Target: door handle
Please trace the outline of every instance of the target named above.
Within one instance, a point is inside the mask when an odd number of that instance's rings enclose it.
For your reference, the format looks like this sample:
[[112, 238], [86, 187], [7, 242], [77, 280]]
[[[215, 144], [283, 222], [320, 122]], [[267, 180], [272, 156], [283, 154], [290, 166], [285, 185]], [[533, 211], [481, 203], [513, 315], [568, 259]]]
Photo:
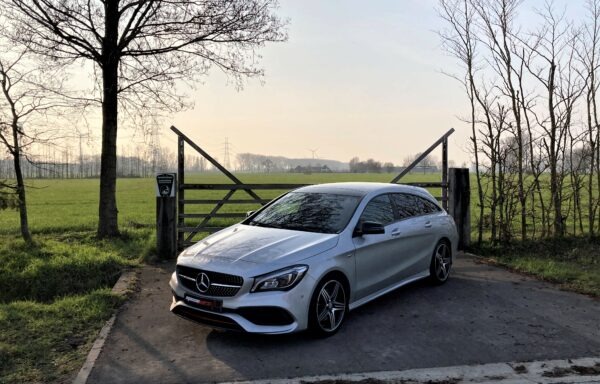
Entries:
[[432, 225], [431, 221], [427, 221], [424, 226], [427, 228], [431, 228], [432, 226]]
[[401, 233], [401, 231], [397, 228], [393, 230], [392, 229], [391, 235], [392, 237], [396, 237], [400, 235]]

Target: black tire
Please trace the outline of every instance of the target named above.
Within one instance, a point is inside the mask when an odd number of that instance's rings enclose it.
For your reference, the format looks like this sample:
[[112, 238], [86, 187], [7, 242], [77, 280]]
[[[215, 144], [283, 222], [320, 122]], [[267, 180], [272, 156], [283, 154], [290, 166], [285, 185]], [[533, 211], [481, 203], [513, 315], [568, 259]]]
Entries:
[[444, 284], [448, 279], [452, 265], [452, 248], [450, 243], [445, 240], [441, 240], [436, 245], [434, 249], [430, 265], [430, 275], [429, 279], [432, 284], [439, 285]]
[[[349, 291], [347, 285], [343, 279], [336, 275], [332, 274], [326, 276], [320, 281], [315, 290], [311, 299], [309, 311], [309, 331], [315, 336], [320, 338], [332, 336], [339, 331], [348, 313]], [[331, 299], [327, 302], [327, 295]]]

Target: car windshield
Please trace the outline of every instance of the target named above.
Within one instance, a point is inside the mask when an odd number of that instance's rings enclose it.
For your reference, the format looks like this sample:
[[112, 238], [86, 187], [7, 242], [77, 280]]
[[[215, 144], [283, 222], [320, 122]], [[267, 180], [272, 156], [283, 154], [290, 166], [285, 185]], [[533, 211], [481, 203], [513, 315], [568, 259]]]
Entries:
[[322, 193], [290, 192], [244, 223], [248, 225], [324, 233], [339, 233], [345, 228], [359, 203], [360, 197], [356, 196]]

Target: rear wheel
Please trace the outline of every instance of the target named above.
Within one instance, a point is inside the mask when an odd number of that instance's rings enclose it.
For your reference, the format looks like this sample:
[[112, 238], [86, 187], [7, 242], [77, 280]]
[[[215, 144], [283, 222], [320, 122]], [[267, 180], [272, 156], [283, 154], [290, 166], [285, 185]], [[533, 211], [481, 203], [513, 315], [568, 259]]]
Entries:
[[326, 276], [318, 285], [313, 295], [310, 306], [309, 315], [309, 326], [312, 333], [319, 337], [327, 337], [336, 333], [340, 328], [348, 311], [348, 294], [344, 283], [336, 276]]
[[430, 269], [430, 280], [435, 284], [440, 285], [446, 282], [449, 276], [450, 271], [452, 264], [452, 251], [450, 245], [447, 241], [440, 241], [435, 247], [431, 262]]

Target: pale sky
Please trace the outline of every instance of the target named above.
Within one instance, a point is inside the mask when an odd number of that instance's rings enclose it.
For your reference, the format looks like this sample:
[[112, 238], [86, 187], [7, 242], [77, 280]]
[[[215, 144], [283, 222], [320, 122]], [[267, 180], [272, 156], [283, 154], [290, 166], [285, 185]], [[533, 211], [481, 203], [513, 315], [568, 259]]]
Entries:
[[[436, 32], [440, 27], [440, 21], [435, 10], [436, 0], [388, 0], [366, 1], [281, 0], [279, 14], [290, 19], [288, 42], [269, 45], [261, 50], [263, 67], [266, 72], [263, 84], [255, 80], [248, 81], [242, 91], [237, 91], [224, 75], [215, 70], [191, 94], [196, 108], [175, 115], [173, 123], [217, 157], [222, 157], [225, 137], [232, 143], [234, 153], [248, 152], [291, 157], [311, 157], [310, 149], [318, 149], [317, 157], [345, 161], [355, 156], [400, 164], [407, 155], [422, 151], [452, 126], [458, 131], [450, 138], [450, 158], [459, 164], [470, 159], [466, 150], [469, 128], [456, 117], [468, 113], [466, 96], [458, 83], [445, 75], [441, 71], [460, 72], [454, 60], [443, 52]], [[164, 128], [168, 140], [175, 137]], [[441, 158], [441, 149], [434, 154]]]
[[[463, 74], [456, 60], [444, 52], [437, 32], [446, 27], [436, 11], [438, 0], [281, 0], [278, 14], [290, 20], [288, 42], [269, 45], [260, 51], [263, 57], [262, 66], [265, 70], [264, 84], [256, 80], [248, 81], [243, 91], [239, 91], [217, 70], [212, 71], [191, 95], [196, 107], [174, 116], [173, 123], [217, 158], [222, 158], [226, 136], [233, 147], [232, 160], [236, 153], [246, 152], [293, 157], [312, 157], [311, 149], [317, 149], [317, 157], [348, 162], [353, 156], [401, 164], [405, 157], [424, 150], [451, 127], [457, 130], [450, 138], [449, 157], [458, 165], [471, 162], [469, 144], [470, 126], [458, 118], [469, 115], [468, 100], [460, 84], [443, 73]], [[536, 12], [545, 6], [546, 0], [525, 0], [519, 8], [518, 21], [525, 34], [536, 29], [540, 19]], [[579, 24], [583, 18], [584, 1], [554, 0], [555, 9], [564, 10], [567, 19]], [[174, 136], [166, 127], [162, 136], [174, 144]], [[441, 149], [433, 154], [440, 159]]]

